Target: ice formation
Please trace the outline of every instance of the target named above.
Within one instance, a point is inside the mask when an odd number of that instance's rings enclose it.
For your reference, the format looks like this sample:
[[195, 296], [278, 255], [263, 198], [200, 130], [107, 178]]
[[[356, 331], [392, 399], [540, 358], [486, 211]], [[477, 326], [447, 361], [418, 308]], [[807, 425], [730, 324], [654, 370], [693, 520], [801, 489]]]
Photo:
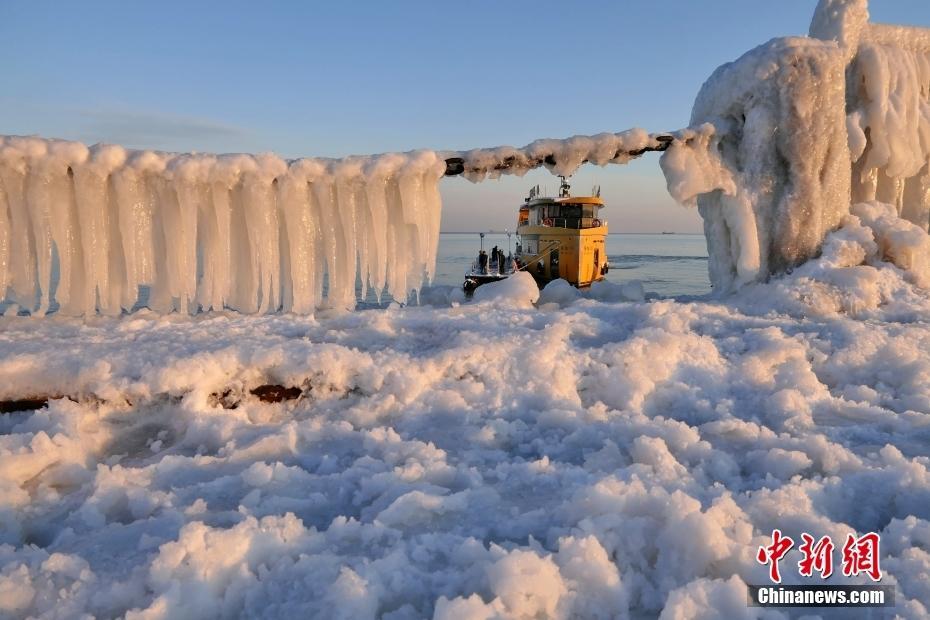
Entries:
[[446, 163], [433, 151], [331, 160], [313, 159], [284, 160], [270, 154], [222, 156], [129, 151], [117, 146], [99, 145], [89, 148], [79, 143], [23, 137], [0, 137], [0, 291], [12, 290], [14, 300], [24, 308], [44, 313], [55, 302], [62, 314], [115, 314], [137, 305], [141, 285], [148, 287], [147, 306], [160, 311], [233, 308], [248, 313], [279, 310], [307, 313], [319, 306], [355, 307], [357, 278], [361, 280], [363, 297], [369, 287], [379, 296], [383, 291], [403, 300], [433, 274], [441, 208], [437, 185]]
[[650, 134], [640, 128], [634, 128], [618, 133], [604, 133], [593, 135], [578, 135], [564, 139], [539, 139], [521, 148], [506, 146], [458, 152], [447, 152], [443, 155], [455, 161], [459, 172], [474, 183], [489, 178], [497, 178], [502, 174], [515, 174], [521, 176], [531, 169], [544, 166], [553, 174], [571, 176], [583, 162], [603, 166], [609, 163], [625, 164], [646, 152], [664, 150], [672, 138], [666, 134]]
[[[318, 307], [352, 307], [370, 291], [403, 300], [433, 275], [441, 209], [438, 182], [453, 160], [467, 178], [476, 181], [545, 166], [556, 174], [571, 175], [582, 163], [624, 163], [648, 151], [666, 149], [670, 137], [633, 129], [624, 132], [538, 140], [522, 148], [506, 147], [442, 153], [427, 151], [332, 160], [307, 158], [287, 162], [275, 156], [179, 154], [127, 150], [113, 145], [86, 146], [72, 142], [26, 137], [0, 137], [0, 302], [7, 289], [19, 307], [42, 314], [52, 307], [67, 315], [116, 314], [143, 304], [156, 311], [192, 311], [229, 308], [252, 314], [280, 310], [309, 313]], [[140, 301], [140, 286], [148, 293]]]
[[474, 292], [474, 300], [478, 302], [488, 302], [515, 307], [530, 308], [540, 298], [540, 291], [533, 277], [527, 271], [521, 271], [506, 279], [481, 286]]
[[[625, 303], [558, 294], [559, 284], [546, 287], [547, 301], [531, 308], [519, 286], [496, 288], [487, 302], [440, 307], [406, 307], [316, 316], [211, 314], [171, 319], [146, 310], [121, 318], [35, 320], [22, 316], [0, 317], [0, 400], [34, 394], [63, 395], [41, 410], [0, 415], [0, 617], [49, 619], [80, 617], [173, 618], [288, 617], [408, 620], [424, 618], [789, 618], [785, 611], [747, 607], [745, 583], [765, 583], [768, 571], [753, 558], [776, 526], [797, 540], [802, 530], [841, 539], [851, 532], [880, 531], [884, 584], [896, 587], [893, 616], [917, 620], [930, 614], [930, 330], [930, 295], [912, 284], [929, 275], [930, 251], [924, 232], [883, 203], [861, 203], [827, 236], [822, 255], [772, 282], [749, 284], [725, 301]], [[269, 383], [299, 388], [297, 399], [269, 405], [251, 395], [252, 388]], [[799, 577], [795, 548], [782, 563], [786, 583], [820, 583]], [[838, 569], [828, 584], [864, 583], [869, 577], [845, 580]], [[821, 612], [823, 618], [849, 618], [848, 608]]]
[[0, 292], [12, 291], [11, 299], [22, 308], [42, 314], [53, 307], [66, 315], [116, 314], [143, 304], [160, 312], [231, 308], [248, 313], [282, 310], [308, 314], [318, 307], [352, 307], [370, 291], [403, 300], [433, 275], [441, 209], [438, 181], [447, 171], [447, 158], [457, 162], [465, 176], [475, 181], [505, 173], [519, 175], [536, 166], [546, 166], [555, 173], [569, 175], [583, 163], [624, 163], [646, 151], [666, 149], [666, 139], [634, 128], [625, 132], [539, 140], [520, 149], [509, 147], [445, 153], [423, 151], [336, 160], [314, 159], [283, 160], [275, 156], [179, 154], [127, 150], [110, 144], [88, 147], [78, 143], [27, 137], [0, 137]]
[[681, 203], [697, 204], [703, 219], [710, 257], [711, 280], [718, 291], [727, 292], [797, 266], [818, 253], [825, 235], [838, 226], [853, 203], [877, 200], [894, 205], [899, 216], [927, 230], [930, 202], [930, 30], [869, 24], [866, 0], [820, 0], [808, 37], [774, 39], [719, 69], [705, 82], [694, 104], [690, 129], [675, 133], [677, 139], [661, 158], [671, 192]]

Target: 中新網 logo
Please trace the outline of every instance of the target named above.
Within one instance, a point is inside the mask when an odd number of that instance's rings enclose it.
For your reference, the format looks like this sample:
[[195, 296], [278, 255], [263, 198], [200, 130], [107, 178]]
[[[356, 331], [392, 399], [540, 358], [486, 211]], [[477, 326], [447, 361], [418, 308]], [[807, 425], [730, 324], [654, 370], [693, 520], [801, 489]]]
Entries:
[[[842, 549], [842, 575], [849, 577], [865, 574], [877, 583], [882, 577], [879, 555], [880, 536], [876, 533], [870, 532], [861, 536], [848, 534]], [[830, 536], [826, 536], [816, 539], [808, 533], [802, 533], [802, 543], [798, 548], [803, 556], [798, 563], [799, 575], [811, 578], [816, 571], [823, 580], [833, 575], [833, 559], [835, 546]], [[769, 576], [772, 582], [781, 584], [780, 562], [795, 545], [795, 541], [790, 537], [785, 535], [778, 529], [774, 529], [772, 535], [772, 544], [758, 548], [756, 558], [759, 563], [769, 567]]]

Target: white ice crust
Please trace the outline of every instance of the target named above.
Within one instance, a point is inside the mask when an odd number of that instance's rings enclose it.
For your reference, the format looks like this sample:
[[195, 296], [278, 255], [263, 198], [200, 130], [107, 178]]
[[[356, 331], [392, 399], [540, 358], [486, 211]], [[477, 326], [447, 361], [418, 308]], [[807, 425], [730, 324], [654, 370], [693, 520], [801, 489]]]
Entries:
[[[585, 162], [603, 166], [609, 163], [622, 164], [629, 162], [643, 149], [659, 145], [657, 138], [638, 127], [617, 133], [602, 133], [594, 135], [578, 135], [564, 139], [539, 139], [521, 148], [506, 146], [471, 150], [460, 153], [445, 153], [450, 156], [457, 156], [463, 158], [464, 176], [475, 183], [490, 178], [497, 178], [504, 172], [521, 176], [541, 163], [554, 174], [570, 176]], [[506, 161], [506, 169], [500, 167]]]
[[[143, 311], [122, 318], [0, 317], [0, 400], [41, 393], [66, 394], [41, 411], [0, 415], [0, 616], [55, 619], [88, 616], [142, 618], [312, 617], [365, 619], [474, 618], [759, 618], [759, 609], [746, 606], [746, 583], [766, 583], [767, 570], [753, 559], [776, 526], [798, 541], [802, 531], [843, 541], [850, 532], [880, 531], [883, 584], [896, 587], [894, 615], [909, 619], [926, 618], [930, 599], [930, 380], [930, 295], [916, 285], [930, 277], [930, 247], [922, 229], [898, 217], [893, 204], [861, 203], [827, 236], [821, 256], [770, 282], [749, 284], [725, 301], [604, 302], [551, 283], [536, 309], [520, 293], [519, 280], [490, 289], [492, 299], [453, 306], [248, 317], [229, 311], [188, 317]], [[249, 390], [268, 383], [300, 388], [300, 398], [278, 404], [261, 403]], [[798, 577], [796, 547], [781, 564], [786, 583], [820, 582]], [[771, 609], [764, 618], [788, 617]]]
[[330, 160], [314, 159], [284, 160], [272, 154], [222, 156], [132, 151], [106, 144], [88, 148], [78, 143], [26, 137], [0, 137], [0, 291], [11, 289], [13, 298], [22, 308], [42, 314], [55, 302], [66, 315], [116, 314], [137, 305], [140, 284], [149, 288], [147, 305], [154, 310], [190, 312], [228, 308], [250, 313], [280, 310], [308, 313], [319, 307], [355, 307], [357, 276], [362, 284], [362, 298], [369, 287], [378, 295], [386, 292], [401, 300], [433, 275], [441, 209], [438, 184], [446, 165], [437, 153], [429, 151]]
[[530, 308], [540, 298], [540, 291], [533, 277], [527, 271], [520, 271], [503, 280], [483, 285], [474, 292], [474, 300], [478, 302], [484, 302], [518, 308]]

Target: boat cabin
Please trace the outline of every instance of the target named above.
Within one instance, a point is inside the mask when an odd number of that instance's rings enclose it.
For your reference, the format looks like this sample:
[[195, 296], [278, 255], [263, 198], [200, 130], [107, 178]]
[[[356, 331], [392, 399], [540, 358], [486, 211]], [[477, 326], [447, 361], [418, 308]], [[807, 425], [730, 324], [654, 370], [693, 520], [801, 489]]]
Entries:
[[569, 187], [563, 176], [558, 197], [540, 197], [538, 188], [533, 188], [519, 210], [517, 231], [519, 236], [517, 254], [519, 262], [542, 286], [554, 279], [561, 278], [578, 287], [584, 287], [603, 278], [609, 269], [605, 242], [608, 231], [606, 222], [600, 218], [600, 210], [605, 206], [597, 188], [590, 196], [571, 196]]

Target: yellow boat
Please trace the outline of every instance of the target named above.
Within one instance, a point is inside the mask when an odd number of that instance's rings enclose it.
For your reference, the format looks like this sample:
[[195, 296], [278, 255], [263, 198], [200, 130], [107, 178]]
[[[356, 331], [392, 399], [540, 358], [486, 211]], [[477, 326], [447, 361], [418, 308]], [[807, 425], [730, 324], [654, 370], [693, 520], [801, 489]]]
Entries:
[[592, 196], [571, 196], [569, 185], [564, 177], [560, 177], [561, 181], [558, 198], [540, 197], [538, 187], [532, 189], [519, 211], [517, 231], [518, 235], [517, 256], [519, 267], [531, 273], [539, 285], [543, 286], [550, 281], [561, 278], [578, 287], [586, 287], [604, 278], [609, 269], [605, 244], [608, 231], [607, 221], [601, 219], [599, 211], [605, 206], [598, 188]]
[[539, 197], [539, 187], [532, 188], [523, 205], [518, 210], [516, 254], [506, 254], [495, 246], [488, 255], [484, 249], [484, 233], [478, 257], [465, 275], [464, 292], [470, 293], [483, 284], [505, 279], [517, 271], [528, 271], [541, 287], [553, 280], [561, 278], [578, 287], [586, 287], [604, 278], [609, 269], [605, 243], [608, 232], [607, 222], [601, 219], [598, 211], [605, 206], [598, 189], [590, 196], [573, 197], [565, 177], [561, 177], [559, 197]]

